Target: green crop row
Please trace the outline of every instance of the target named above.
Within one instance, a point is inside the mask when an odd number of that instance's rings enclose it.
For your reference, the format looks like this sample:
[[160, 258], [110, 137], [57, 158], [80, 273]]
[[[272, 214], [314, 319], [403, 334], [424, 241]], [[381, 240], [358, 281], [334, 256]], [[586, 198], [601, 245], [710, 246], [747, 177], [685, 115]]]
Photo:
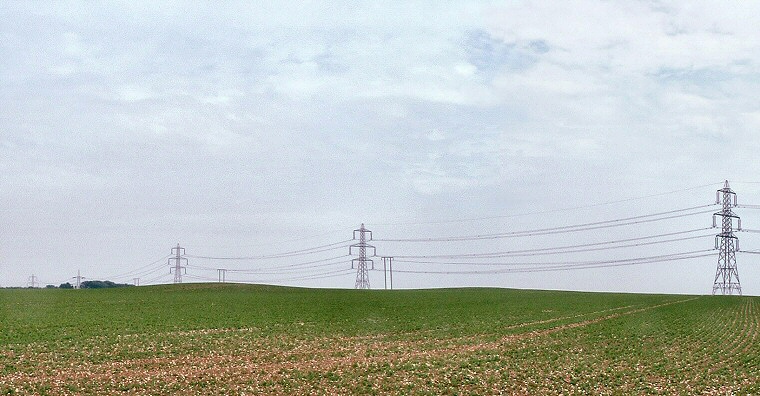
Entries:
[[760, 298], [585, 293], [494, 289], [457, 289], [386, 291], [331, 290], [207, 284], [102, 290], [0, 290], [0, 394], [506, 394], [759, 394], [760, 348], [757, 343]]

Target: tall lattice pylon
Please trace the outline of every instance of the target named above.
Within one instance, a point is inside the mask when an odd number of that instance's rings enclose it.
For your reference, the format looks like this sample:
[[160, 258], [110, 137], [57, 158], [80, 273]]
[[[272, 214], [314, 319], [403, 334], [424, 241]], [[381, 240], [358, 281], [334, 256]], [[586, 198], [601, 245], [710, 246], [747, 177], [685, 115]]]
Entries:
[[726, 180], [723, 188], [717, 191], [716, 196], [716, 204], [722, 204], [722, 210], [713, 215], [713, 227], [717, 227], [716, 217], [721, 217], [721, 233], [716, 235], [715, 246], [719, 251], [717, 268], [712, 293], [714, 296], [719, 290], [722, 295], [731, 295], [736, 294], [741, 295], [741, 287], [738, 274], [736, 259], [736, 253], [739, 249], [738, 238], [734, 235], [733, 228], [733, 218], [737, 219], [737, 230], [741, 232], [741, 219], [737, 215], [733, 213], [732, 208], [737, 207], [737, 196], [730, 188], [728, 180]]
[[182, 265], [183, 260], [187, 264], [187, 258], [183, 257], [185, 253], [185, 249], [181, 247], [177, 243], [177, 247], [171, 249], [172, 254], [175, 254], [175, 256], [168, 259], [170, 266], [173, 260], [174, 264], [170, 269], [170, 273], [174, 273], [174, 284], [182, 283], [182, 275], [183, 269], [186, 274], [186, 268], [188, 267]]
[[375, 247], [366, 243], [372, 240], [372, 232], [366, 229], [364, 224], [362, 223], [359, 229], [353, 231], [353, 239], [357, 241], [357, 232], [358, 234], [358, 243], [354, 244], [349, 247], [349, 255], [353, 255], [355, 250], [358, 249], [358, 258], [352, 259], [352, 268], [356, 267], [357, 271], [357, 275], [355, 285], [355, 289], [370, 289], [370, 283], [368, 273], [368, 267], [367, 263], [369, 263], [374, 270], [374, 264], [373, 260], [367, 258], [367, 250], [372, 248], [372, 256], [376, 255]]

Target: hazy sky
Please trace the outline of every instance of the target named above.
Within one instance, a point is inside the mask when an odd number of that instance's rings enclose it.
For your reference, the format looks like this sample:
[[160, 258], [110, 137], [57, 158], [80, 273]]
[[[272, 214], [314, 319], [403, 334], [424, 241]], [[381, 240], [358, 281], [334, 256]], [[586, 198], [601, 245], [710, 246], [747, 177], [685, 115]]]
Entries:
[[[247, 271], [227, 274], [229, 280], [326, 287], [353, 287], [355, 278], [343, 243], [363, 221], [378, 240], [492, 234], [626, 218], [711, 204], [723, 180], [730, 179], [741, 203], [760, 204], [757, 167], [760, 139], [760, 3], [624, 1], [584, 2], [340, 2], [4, 2], [0, 11], [0, 286], [23, 286], [33, 274], [45, 285], [66, 282], [79, 270], [90, 279], [171, 283], [166, 257], [179, 242], [189, 255], [248, 259], [216, 260], [189, 257], [188, 282], [217, 278], [216, 268]], [[681, 293], [710, 293], [718, 256], [608, 268], [518, 273], [445, 274], [439, 273], [528, 268], [562, 262], [605, 261], [699, 251], [713, 247], [710, 213], [641, 224], [532, 237], [440, 242], [376, 242], [378, 255], [460, 255], [437, 263], [395, 263], [394, 269], [435, 273], [394, 273], [395, 287], [484, 286]], [[601, 243], [689, 231], [643, 242], [689, 237], [693, 239], [579, 253], [509, 257], [464, 263], [461, 255]], [[760, 255], [738, 254], [738, 268], [745, 294], [760, 294]], [[760, 229], [760, 212], [739, 208], [745, 229]], [[742, 250], [760, 250], [758, 234], [739, 233]], [[372, 288], [383, 287], [383, 273], [370, 273]], [[296, 251], [282, 259], [255, 257]]]

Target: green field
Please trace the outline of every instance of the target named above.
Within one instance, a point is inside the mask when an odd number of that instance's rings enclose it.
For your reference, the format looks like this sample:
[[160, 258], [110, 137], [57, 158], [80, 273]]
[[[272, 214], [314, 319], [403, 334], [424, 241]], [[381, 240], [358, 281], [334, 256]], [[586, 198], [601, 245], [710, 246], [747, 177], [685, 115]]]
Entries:
[[401, 291], [326, 290], [240, 285], [201, 284], [100, 290], [0, 290], [0, 394], [400, 394], [760, 394], [759, 298], [585, 293], [496, 289], [452, 289]]

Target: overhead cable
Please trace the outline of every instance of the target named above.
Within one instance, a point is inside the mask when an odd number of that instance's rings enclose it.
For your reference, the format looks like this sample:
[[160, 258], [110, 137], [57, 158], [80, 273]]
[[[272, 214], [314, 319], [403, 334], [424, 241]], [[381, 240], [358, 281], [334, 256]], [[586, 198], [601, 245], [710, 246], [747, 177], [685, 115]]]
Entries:
[[664, 215], [682, 212], [715, 206], [712, 204], [657, 213], [618, 219], [564, 226], [548, 228], [498, 233], [463, 236], [455, 236], [431, 238], [387, 239], [377, 239], [374, 241], [391, 242], [446, 242], [480, 240], [522, 237], [576, 232], [638, 224], [653, 222], [691, 216], [713, 212], [710, 210], [667, 216]]
[[693, 239], [704, 238], [705, 234], [693, 237], [677, 238], [650, 242], [598, 248], [589, 248], [591, 247], [631, 242], [670, 236], [679, 235], [701, 231], [710, 230], [711, 227], [697, 229], [633, 238], [582, 244], [569, 245], [554, 247], [516, 250], [495, 252], [479, 253], [453, 254], [427, 255], [392, 255], [397, 258], [477, 258], [525, 256], [557, 254], [571, 253], [613, 249], [639, 246], [680, 241]]
[[713, 250], [711, 249], [707, 250], [702, 250], [653, 256], [610, 260], [597, 260], [575, 261], [534, 262], [456, 262], [434, 261], [426, 261], [408, 260], [396, 259], [395, 262], [403, 263], [426, 264], [446, 265], [473, 266], [506, 266], [510, 265], [529, 266], [543, 266], [566, 265], [577, 265], [600, 264], [612, 262], [657, 259], [669, 257], [673, 257], [688, 254], [694, 254]]
[[[350, 239], [325, 245], [292, 251], [273, 254], [269, 255], [251, 256], [224, 257], [196, 255], [185, 255], [184, 257], [201, 259], [218, 260], [261, 260], [268, 259], [285, 258], [329, 251], [348, 247], [347, 243], [353, 241]], [[336, 246], [338, 245], [344, 245], [342, 246]]]
[[[346, 264], [346, 260], [342, 260], [340, 261], [336, 261], [315, 265], [311, 265], [307, 268], [282, 268], [278, 269], [272, 268], [246, 269], [237, 269], [223, 268], [228, 273], [251, 274], [286, 274], [296, 272], [300, 272], [314, 268], [322, 268], [340, 264]], [[216, 271], [220, 268], [215, 268], [191, 265], [188, 265], [188, 268], [210, 271]], [[338, 257], [343, 259], [344, 256]]]
[[[154, 268], [155, 265], [162, 262], [172, 255], [167, 255], [141, 267], [119, 274], [108, 277], [105, 278], [110, 279], [120, 279], [128, 277], [132, 277], [136, 275], [142, 275], [147, 274], [143, 271], [150, 268]], [[164, 268], [163, 266], [158, 268]], [[155, 272], [151, 271], [147, 273]]]
[[[540, 272], [570, 270], [613, 267], [636, 265], [665, 262], [712, 256], [714, 253], [705, 253], [713, 250], [704, 250], [677, 254], [646, 257], [631, 259], [607, 260], [567, 263], [539, 263], [539, 266], [524, 268], [510, 268], [490, 270], [459, 270], [453, 271], [447, 270], [443, 271], [427, 270], [412, 270], [394, 269], [394, 272], [402, 273], [423, 274], [445, 274], [450, 275], [518, 273], [529, 272]], [[526, 263], [526, 265], [537, 264], [535, 263]], [[516, 262], [511, 265], [518, 265]]]

